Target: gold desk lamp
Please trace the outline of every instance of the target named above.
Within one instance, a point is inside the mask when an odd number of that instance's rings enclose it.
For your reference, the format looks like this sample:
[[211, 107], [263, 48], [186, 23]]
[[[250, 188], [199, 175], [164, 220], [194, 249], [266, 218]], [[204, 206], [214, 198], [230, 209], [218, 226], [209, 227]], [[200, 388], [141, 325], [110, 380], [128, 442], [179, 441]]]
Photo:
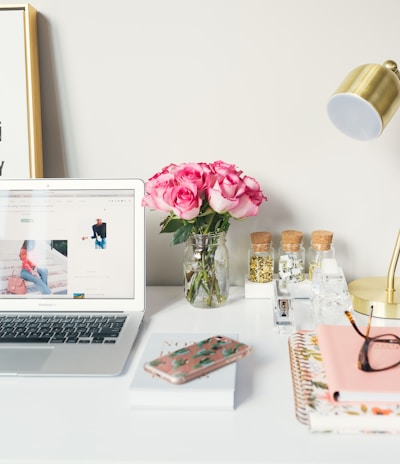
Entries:
[[[373, 64], [362, 65], [350, 72], [329, 100], [328, 105], [328, 115], [335, 126], [345, 134], [358, 140], [372, 140], [380, 135], [400, 105], [400, 74], [394, 61], [388, 60], [383, 65]], [[354, 310], [363, 314], [369, 315], [371, 305], [374, 305], [374, 316], [385, 318], [400, 319], [400, 295], [395, 293], [395, 287], [400, 288], [400, 279], [394, 277], [400, 252], [400, 231], [399, 231], [388, 271], [387, 277], [372, 277], [359, 279], [349, 283], [348, 287], [352, 298]]]

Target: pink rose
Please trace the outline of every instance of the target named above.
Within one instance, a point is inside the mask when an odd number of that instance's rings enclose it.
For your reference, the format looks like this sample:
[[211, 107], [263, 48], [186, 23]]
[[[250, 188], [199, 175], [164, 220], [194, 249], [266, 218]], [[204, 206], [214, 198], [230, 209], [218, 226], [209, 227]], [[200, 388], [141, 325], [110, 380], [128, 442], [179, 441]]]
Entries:
[[183, 163], [175, 168], [173, 172], [175, 176], [175, 183], [180, 184], [186, 182], [195, 184], [199, 192], [205, 188], [205, 172], [203, 168], [200, 163]]
[[182, 182], [182, 183], [166, 190], [163, 198], [166, 204], [170, 205], [174, 214], [182, 219], [190, 220], [198, 216], [201, 208], [202, 201], [198, 193], [196, 185], [189, 182]]
[[238, 170], [236, 166], [233, 164], [227, 163], [223, 161], [219, 160], [214, 162], [210, 165], [212, 170], [220, 177], [224, 177], [229, 174], [234, 173], [238, 175], [239, 177], [242, 173], [242, 171]]
[[229, 211], [232, 216], [237, 219], [245, 218], [251, 216], [256, 216], [258, 213], [259, 207], [263, 201], [267, 201], [267, 197], [264, 196], [260, 188], [259, 183], [253, 178], [246, 175], [243, 179], [243, 183], [245, 186], [245, 191], [243, 195], [239, 198], [239, 203], [234, 208]]
[[174, 163], [170, 163], [170, 164], [164, 167], [160, 173], [154, 175], [153, 177], [156, 177], [161, 174], [169, 173], [173, 173], [176, 167], [178, 166]]
[[174, 182], [175, 178], [173, 174], [171, 174], [166, 168], [159, 173], [158, 173], [151, 178], [145, 184], [145, 190], [146, 194], [142, 200], [142, 206], [148, 207], [154, 209], [166, 212], [170, 212], [172, 208], [171, 209], [171, 205], [165, 202], [164, 197], [165, 193], [176, 184]]
[[228, 213], [239, 205], [239, 199], [245, 192], [245, 185], [242, 179], [235, 173], [228, 173], [225, 177], [217, 178], [213, 186], [208, 189], [208, 201], [211, 208], [218, 213], [222, 214], [224, 213]]

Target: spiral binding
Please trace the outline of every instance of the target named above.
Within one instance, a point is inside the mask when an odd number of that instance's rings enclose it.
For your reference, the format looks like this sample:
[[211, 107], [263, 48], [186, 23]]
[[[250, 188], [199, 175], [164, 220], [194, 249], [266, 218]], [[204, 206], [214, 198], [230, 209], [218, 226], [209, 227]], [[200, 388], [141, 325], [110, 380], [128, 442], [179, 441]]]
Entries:
[[292, 382], [293, 386], [295, 409], [296, 418], [304, 425], [310, 425], [309, 416], [309, 412], [312, 389], [312, 385], [311, 374], [309, 364], [309, 359], [306, 353], [305, 344], [304, 332], [298, 331], [289, 336], [288, 340]]

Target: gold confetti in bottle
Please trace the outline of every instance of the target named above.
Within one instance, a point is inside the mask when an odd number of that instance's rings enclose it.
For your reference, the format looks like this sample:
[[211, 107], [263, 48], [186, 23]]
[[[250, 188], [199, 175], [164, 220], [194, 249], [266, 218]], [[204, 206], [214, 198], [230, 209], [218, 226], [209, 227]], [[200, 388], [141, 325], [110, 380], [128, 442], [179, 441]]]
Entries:
[[272, 234], [269, 232], [254, 232], [250, 234], [251, 240], [251, 245], [248, 254], [248, 280], [252, 282], [263, 283], [271, 282], [273, 280], [274, 266], [274, 250], [272, 244]]
[[332, 245], [333, 233], [327, 230], [316, 230], [312, 232], [311, 239], [311, 244], [309, 250], [309, 280], [312, 280], [313, 276], [314, 269], [321, 266], [321, 261], [324, 259], [335, 258], [335, 250]]

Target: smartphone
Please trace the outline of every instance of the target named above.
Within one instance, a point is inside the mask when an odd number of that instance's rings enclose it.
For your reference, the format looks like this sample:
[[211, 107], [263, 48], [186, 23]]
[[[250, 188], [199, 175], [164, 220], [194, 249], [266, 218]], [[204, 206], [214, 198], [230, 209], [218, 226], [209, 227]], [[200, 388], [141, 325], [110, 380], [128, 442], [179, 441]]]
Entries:
[[248, 355], [253, 350], [250, 346], [246, 344], [225, 336], [216, 335], [173, 351], [170, 353], [149, 361], [144, 364], [144, 369], [151, 374], [157, 376], [174, 384], [182, 384], [197, 378], [226, 365], [236, 361]]

